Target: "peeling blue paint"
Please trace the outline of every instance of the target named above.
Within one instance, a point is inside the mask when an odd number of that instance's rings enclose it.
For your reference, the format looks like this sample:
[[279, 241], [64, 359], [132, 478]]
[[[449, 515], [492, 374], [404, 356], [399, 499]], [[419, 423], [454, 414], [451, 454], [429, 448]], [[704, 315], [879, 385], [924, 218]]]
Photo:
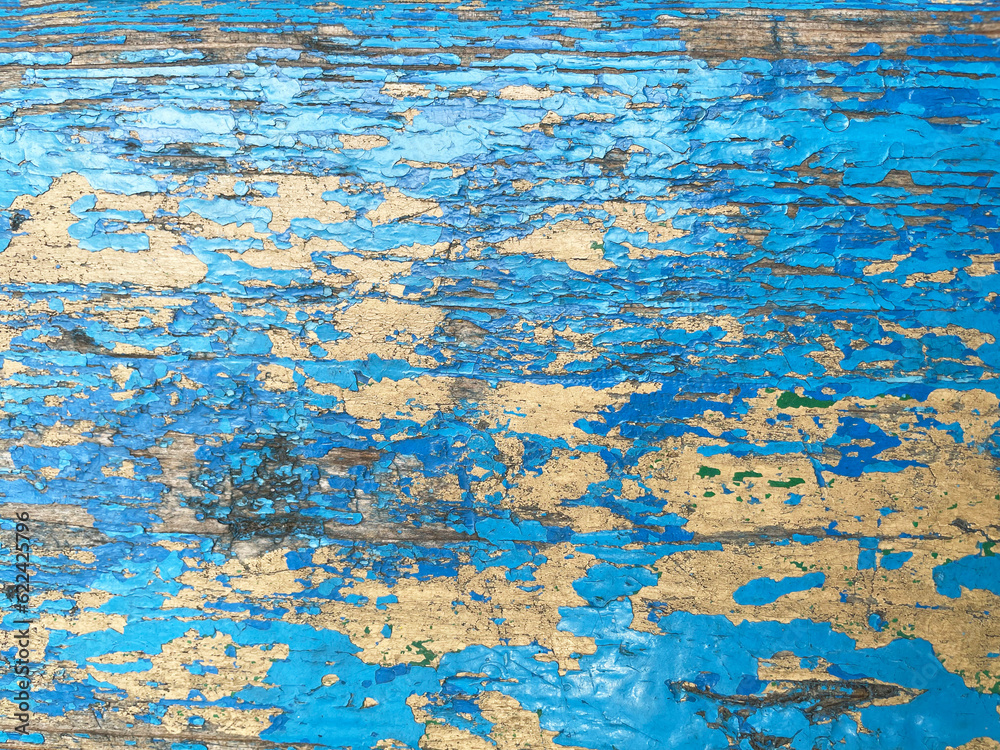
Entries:
[[[240, 739], [326, 748], [433, 747], [439, 726], [491, 744], [510, 727], [490, 702], [509, 697], [543, 742], [604, 750], [706, 747], [955, 748], [980, 737], [1000, 741], [1000, 662], [990, 621], [1000, 589], [994, 543], [999, 500], [998, 129], [996, 12], [980, 4], [784, 2], [737, 3], [504, 5], [371, 6], [351, 0], [335, 8], [303, 3], [0, 5], [0, 63], [9, 79], [0, 94], [1, 497], [34, 518], [32, 611], [49, 624], [32, 706], [34, 726], [100, 729], [136, 701], [143, 735], [175, 737], [171, 717], [184, 714], [176, 750], [206, 747], [225, 732], [206, 709], [268, 712]], [[252, 681], [243, 650], [274, 660]], [[0, 745], [39, 739], [1, 726]], [[563, 254], [559, 231], [584, 235]], [[3, 631], [17, 631], [16, 612], [5, 608]], [[16, 523], [6, 507], [0, 527], [10, 538]], [[17, 649], [6, 638], [0, 656], [12, 665]], [[178, 698], [164, 673], [192, 689]]]

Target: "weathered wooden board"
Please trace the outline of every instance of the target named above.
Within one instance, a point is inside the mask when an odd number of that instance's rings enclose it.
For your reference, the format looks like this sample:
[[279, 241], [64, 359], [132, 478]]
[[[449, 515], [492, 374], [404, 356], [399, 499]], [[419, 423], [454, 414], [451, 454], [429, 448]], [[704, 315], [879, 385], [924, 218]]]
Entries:
[[45, 2], [5, 0], [0, 38], [0, 378], [3, 620], [0, 748], [44, 748], [552, 750], [997, 748], [1000, 740], [1000, 476], [998, 220], [1000, 189], [1000, 11], [994, 3], [802, 0], [778, 3], [506, 2]]

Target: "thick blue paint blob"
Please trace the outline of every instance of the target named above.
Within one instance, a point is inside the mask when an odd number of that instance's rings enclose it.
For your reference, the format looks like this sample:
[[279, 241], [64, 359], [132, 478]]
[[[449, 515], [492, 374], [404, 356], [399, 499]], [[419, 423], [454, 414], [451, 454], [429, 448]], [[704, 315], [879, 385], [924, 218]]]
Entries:
[[758, 606], [772, 603], [782, 596], [790, 593], [802, 591], [823, 586], [825, 579], [825, 574], [821, 572], [815, 572], [800, 576], [790, 576], [777, 580], [767, 577], [757, 578], [740, 587], [733, 592], [733, 599], [737, 604], [744, 605]]
[[994, 555], [987, 556], [975, 555], [966, 557], [937, 566], [933, 569], [933, 579], [938, 593], [954, 599], [961, 596], [963, 588], [971, 590], [978, 589], [985, 590], [1000, 595], [1000, 556]]

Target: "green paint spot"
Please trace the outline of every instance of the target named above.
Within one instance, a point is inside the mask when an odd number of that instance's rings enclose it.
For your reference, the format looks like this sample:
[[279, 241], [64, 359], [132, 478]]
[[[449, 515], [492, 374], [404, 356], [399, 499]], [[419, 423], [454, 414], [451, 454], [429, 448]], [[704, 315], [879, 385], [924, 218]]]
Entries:
[[706, 466], [701, 466], [698, 472], [698, 476], [702, 478], [707, 478], [717, 476], [721, 474], [721, 470], [712, 467]]
[[433, 651], [425, 647], [425, 644], [432, 641], [429, 640], [417, 641], [412, 642], [411, 645], [415, 648], [417, 653], [423, 656], [423, 661], [417, 663], [417, 666], [430, 666], [436, 655]]
[[733, 479], [734, 482], [739, 482], [743, 481], [746, 477], [754, 477], [758, 478], [764, 475], [751, 470], [750, 471], [738, 472], [734, 474]]
[[805, 480], [801, 478], [794, 478], [794, 477], [784, 481], [769, 480], [768, 484], [773, 487], [786, 488], [790, 488], [805, 483]]
[[703, 496], [706, 497], [714, 497], [716, 493], [708, 491], [706, 492], [705, 492]]
[[981, 546], [984, 556], [989, 557], [995, 556], [995, 553], [993, 551], [993, 547], [996, 545], [995, 541], [982, 542]]
[[811, 407], [826, 408], [833, 405], [836, 401], [810, 398], [811, 397], [800, 396], [793, 392], [784, 391], [777, 401], [778, 408], [788, 408]]

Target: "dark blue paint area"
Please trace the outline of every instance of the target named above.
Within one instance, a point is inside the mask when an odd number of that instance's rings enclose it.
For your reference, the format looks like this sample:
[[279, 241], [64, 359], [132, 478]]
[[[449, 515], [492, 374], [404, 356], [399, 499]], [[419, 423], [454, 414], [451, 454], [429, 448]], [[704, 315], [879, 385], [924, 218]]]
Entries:
[[782, 596], [790, 593], [802, 591], [823, 586], [826, 576], [821, 572], [815, 572], [800, 576], [789, 576], [777, 580], [765, 577], [755, 579], [740, 587], [733, 592], [733, 600], [738, 604], [743, 605], [758, 606], [772, 603]]

